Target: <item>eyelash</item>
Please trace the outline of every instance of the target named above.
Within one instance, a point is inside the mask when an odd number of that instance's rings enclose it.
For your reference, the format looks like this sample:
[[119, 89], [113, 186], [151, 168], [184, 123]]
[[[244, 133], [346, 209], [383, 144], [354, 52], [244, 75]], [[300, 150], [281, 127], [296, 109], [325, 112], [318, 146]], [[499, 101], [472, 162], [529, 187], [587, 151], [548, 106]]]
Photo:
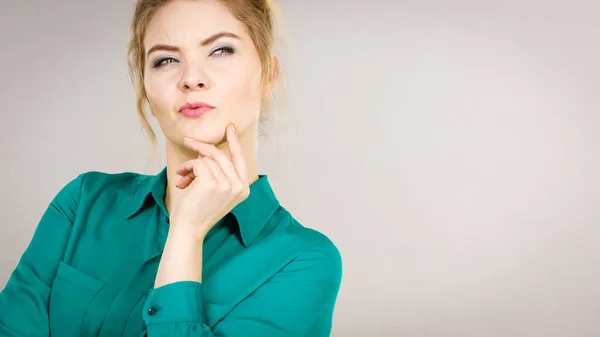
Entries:
[[[235, 53], [235, 49], [232, 47], [221, 47], [216, 49], [208, 56], [212, 56], [219, 57], [227, 55], [231, 55]], [[171, 57], [164, 57], [166, 58], [161, 58], [154, 62], [152, 68], [159, 68], [171, 62], [164, 63], [167, 61], [171, 60], [175, 61], [175, 59]], [[221, 53], [219, 54], [215, 54], [220, 51]]]

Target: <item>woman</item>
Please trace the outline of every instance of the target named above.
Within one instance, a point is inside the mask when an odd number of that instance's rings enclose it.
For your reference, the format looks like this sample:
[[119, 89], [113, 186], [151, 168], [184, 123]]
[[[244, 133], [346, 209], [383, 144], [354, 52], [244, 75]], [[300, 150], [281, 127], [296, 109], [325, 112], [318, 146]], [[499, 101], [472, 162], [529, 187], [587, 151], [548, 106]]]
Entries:
[[262, 336], [326, 336], [330, 334], [333, 311], [341, 279], [341, 256], [328, 237], [302, 226], [279, 204], [266, 177], [257, 172], [257, 141], [260, 113], [271, 96], [278, 76], [277, 60], [272, 53], [272, 26], [273, 4], [267, 0], [139, 0], [135, 11], [130, 46], [130, 63], [138, 88], [138, 110], [144, 124], [153, 136], [144, 112], [146, 102], [166, 137], [167, 168], [155, 176], [130, 173], [114, 174], [87, 172], [76, 177], [58, 193], [43, 216], [29, 245], [0, 296], [0, 336]]

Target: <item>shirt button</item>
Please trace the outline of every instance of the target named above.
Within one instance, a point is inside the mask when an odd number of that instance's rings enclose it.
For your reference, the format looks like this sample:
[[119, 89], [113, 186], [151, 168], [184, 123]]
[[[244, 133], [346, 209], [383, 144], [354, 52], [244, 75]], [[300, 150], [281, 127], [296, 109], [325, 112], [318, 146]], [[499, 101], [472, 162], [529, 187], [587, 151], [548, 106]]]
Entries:
[[156, 315], [157, 311], [157, 309], [153, 307], [148, 310], [148, 314], [149, 316], [153, 316]]

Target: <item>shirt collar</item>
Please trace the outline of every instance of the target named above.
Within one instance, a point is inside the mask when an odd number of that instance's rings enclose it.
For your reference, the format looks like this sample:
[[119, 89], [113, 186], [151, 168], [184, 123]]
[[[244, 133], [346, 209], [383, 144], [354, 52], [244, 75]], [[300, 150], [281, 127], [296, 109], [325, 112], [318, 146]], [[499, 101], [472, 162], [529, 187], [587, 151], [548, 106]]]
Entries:
[[[241, 239], [244, 245], [248, 247], [260, 232], [278, 208], [280, 204], [274, 193], [266, 175], [259, 175], [258, 179], [254, 183], [250, 185], [250, 192], [249, 196], [230, 211], [236, 219]], [[158, 174], [151, 176], [139, 174], [135, 178], [129, 202], [126, 205], [126, 210], [125, 215], [128, 219], [133, 217], [149, 203], [154, 203], [160, 207], [166, 212], [164, 201], [167, 181], [166, 166]]]

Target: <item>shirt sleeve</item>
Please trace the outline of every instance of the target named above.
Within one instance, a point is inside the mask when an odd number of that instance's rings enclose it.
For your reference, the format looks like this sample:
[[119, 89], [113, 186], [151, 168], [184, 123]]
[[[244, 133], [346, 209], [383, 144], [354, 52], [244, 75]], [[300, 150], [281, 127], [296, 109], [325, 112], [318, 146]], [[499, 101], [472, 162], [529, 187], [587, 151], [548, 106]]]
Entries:
[[[152, 290], [146, 300], [143, 317], [146, 324], [148, 337], [168, 336], [177, 337], [255, 337], [282, 337], [305, 336], [310, 332], [311, 337], [324, 337], [330, 335], [332, 316], [342, 277], [342, 262], [338, 249], [331, 243], [327, 243], [302, 254], [271, 278], [251, 295], [239, 304], [221, 321], [213, 327], [208, 326], [203, 308], [202, 283], [183, 281], [170, 284]], [[315, 323], [324, 321], [319, 330], [313, 330]]]
[[57, 271], [59, 263], [63, 257], [79, 203], [81, 192], [82, 174], [64, 186], [51, 202], [40, 220], [29, 244], [12, 273], [5, 287], [0, 293], [0, 336], [7, 337], [41, 337], [50, 336], [48, 307], [51, 287]]

